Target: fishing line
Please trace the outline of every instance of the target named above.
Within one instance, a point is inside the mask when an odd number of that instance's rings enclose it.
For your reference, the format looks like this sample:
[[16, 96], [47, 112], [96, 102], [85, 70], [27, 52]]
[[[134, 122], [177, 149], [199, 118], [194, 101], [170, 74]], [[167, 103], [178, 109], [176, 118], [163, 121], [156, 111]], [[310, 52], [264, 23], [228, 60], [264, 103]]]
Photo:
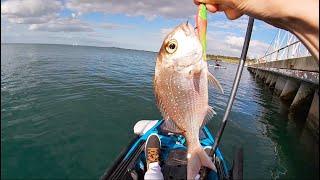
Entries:
[[[252, 32], [254, 22], [254, 18], [250, 17], [249, 18], [246, 33], [241, 55], [235, 78], [233, 84], [231, 92], [226, 109], [225, 113], [222, 120], [222, 123], [216, 137], [213, 147], [210, 152], [209, 156], [213, 158], [214, 160], [214, 155], [218, 146], [225, 128], [229, 115], [231, 111], [232, 107], [236, 94], [238, 88], [246, 58], [248, 50]], [[206, 169], [201, 175], [201, 179], [203, 179], [206, 175], [208, 171], [207, 167]]]
[[216, 140], [213, 147], [210, 152], [210, 156], [212, 157], [216, 150], [218, 146], [225, 127], [230, 113], [232, 108], [232, 107], [236, 94], [238, 88], [242, 73], [243, 69], [245, 63], [249, 45], [251, 37], [254, 20], [254, 18], [250, 17], [248, 21], [248, 24], [245, 39], [241, 55], [239, 64], [237, 70], [236, 75], [234, 80], [233, 85], [226, 109], [225, 113], [222, 120], [222, 124], [217, 134], [216, 139]]

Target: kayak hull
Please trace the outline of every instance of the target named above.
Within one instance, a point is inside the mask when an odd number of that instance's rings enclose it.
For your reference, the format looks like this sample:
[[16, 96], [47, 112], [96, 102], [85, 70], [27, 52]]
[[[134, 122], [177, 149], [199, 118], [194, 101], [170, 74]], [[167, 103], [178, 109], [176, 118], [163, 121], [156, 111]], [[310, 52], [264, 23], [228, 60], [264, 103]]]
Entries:
[[[133, 138], [131, 142], [126, 147], [108, 170], [104, 174], [100, 179], [142, 179], [146, 170], [146, 162], [144, 150], [145, 142], [150, 134], [155, 133], [160, 137], [161, 143], [161, 169], [165, 179], [186, 179], [186, 167], [187, 161], [186, 156], [187, 150], [185, 138], [181, 135], [174, 134], [169, 132], [164, 132], [161, 127], [163, 120], [160, 120], [156, 122], [155, 121], [153, 126], [147, 130]], [[217, 172], [210, 170], [207, 176], [207, 179], [230, 179], [232, 170], [229, 167], [227, 162], [218, 148], [216, 151], [214, 161], [213, 161], [217, 168]], [[200, 133], [200, 142], [203, 147], [209, 146], [212, 147], [214, 143], [214, 139], [208, 128], [205, 126]]]

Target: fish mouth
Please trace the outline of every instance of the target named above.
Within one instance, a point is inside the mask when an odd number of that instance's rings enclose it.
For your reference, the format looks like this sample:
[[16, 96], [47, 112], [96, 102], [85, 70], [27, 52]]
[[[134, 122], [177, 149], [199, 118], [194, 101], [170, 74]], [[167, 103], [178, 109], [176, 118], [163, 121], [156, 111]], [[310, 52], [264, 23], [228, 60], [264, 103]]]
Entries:
[[200, 56], [196, 53], [191, 53], [185, 56], [185, 60], [188, 59], [192, 60], [195, 59], [200, 59], [197, 61], [190, 61], [192, 62], [188, 61], [191, 63], [181, 63], [181, 61], [177, 61], [176, 65], [174, 65], [178, 71], [186, 69], [196, 65], [200, 63], [201, 63], [202, 59], [201, 61], [201, 54]]

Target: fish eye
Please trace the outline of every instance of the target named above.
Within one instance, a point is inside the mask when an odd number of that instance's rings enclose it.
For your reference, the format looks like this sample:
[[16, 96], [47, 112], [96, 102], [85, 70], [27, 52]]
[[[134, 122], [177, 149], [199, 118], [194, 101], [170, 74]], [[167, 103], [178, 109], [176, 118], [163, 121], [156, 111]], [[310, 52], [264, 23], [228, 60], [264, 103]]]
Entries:
[[173, 39], [169, 41], [166, 46], [166, 51], [171, 54], [175, 52], [177, 49], [178, 45], [176, 40], [174, 39]]

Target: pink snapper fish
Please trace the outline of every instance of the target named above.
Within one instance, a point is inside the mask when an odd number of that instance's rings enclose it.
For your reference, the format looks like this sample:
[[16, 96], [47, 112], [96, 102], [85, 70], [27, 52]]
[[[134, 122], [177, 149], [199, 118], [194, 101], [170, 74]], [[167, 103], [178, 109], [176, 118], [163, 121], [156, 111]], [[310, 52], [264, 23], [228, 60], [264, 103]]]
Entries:
[[203, 48], [199, 40], [198, 35], [193, 27], [189, 23], [184, 23], [176, 27], [171, 33], [169, 33], [166, 37], [157, 56], [154, 80], [154, 91], [157, 105], [165, 121], [167, 128], [173, 132], [182, 134], [186, 137], [188, 151], [187, 164], [187, 179], [194, 179], [199, 172], [202, 165], [215, 170], [215, 167], [210, 157], [206, 154], [201, 145], [199, 139], [199, 134], [200, 130], [205, 123], [212, 118], [215, 113], [213, 109], [208, 103], [208, 83], [213, 85], [223, 92], [223, 89], [218, 81], [208, 70], [207, 63], [203, 57]]

